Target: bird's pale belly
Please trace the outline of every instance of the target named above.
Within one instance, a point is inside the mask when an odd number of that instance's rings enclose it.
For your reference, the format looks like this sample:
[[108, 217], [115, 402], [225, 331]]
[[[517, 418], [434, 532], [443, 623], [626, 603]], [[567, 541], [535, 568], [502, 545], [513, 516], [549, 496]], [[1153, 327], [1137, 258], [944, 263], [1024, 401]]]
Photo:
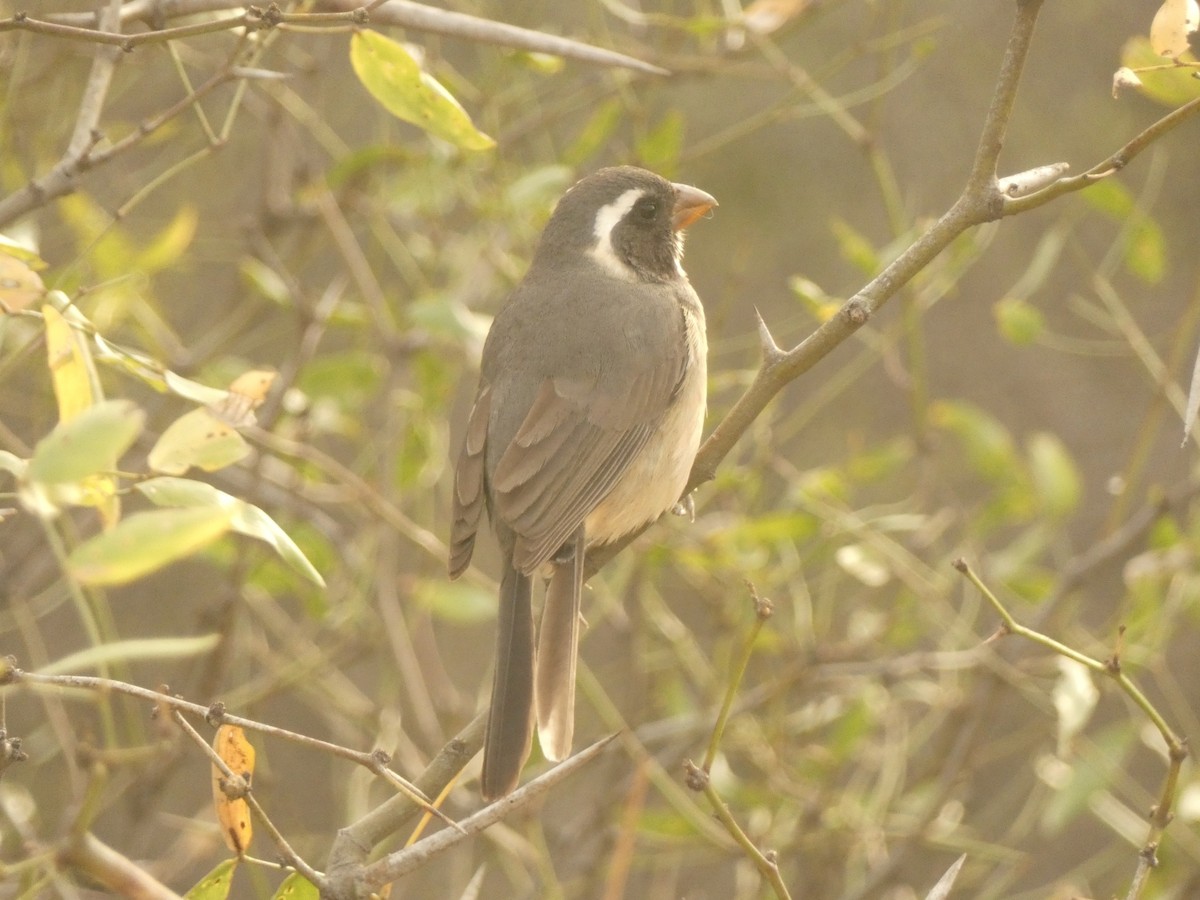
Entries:
[[703, 319], [689, 312], [687, 326], [692, 361], [678, 396], [660, 426], [614, 488], [586, 518], [586, 534], [590, 544], [609, 543], [659, 517], [680, 500], [700, 443], [706, 407], [706, 351]]

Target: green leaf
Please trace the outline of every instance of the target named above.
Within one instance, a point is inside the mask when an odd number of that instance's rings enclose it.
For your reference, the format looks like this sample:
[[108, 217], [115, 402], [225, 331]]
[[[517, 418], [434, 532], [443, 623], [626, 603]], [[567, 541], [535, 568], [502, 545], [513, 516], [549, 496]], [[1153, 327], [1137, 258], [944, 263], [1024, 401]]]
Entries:
[[292, 295], [286, 283], [277, 271], [255, 257], [247, 256], [239, 262], [239, 274], [243, 283], [261, 296], [278, 305], [286, 308], [292, 306]]
[[339, 409], [356, 412], [369, 400], [377, 396], [384, 373], [387, 369], [386, 362], [381, 356], [361, 350], [348, 350], [343, 352], [334, 352], [316, 359], [307, 365], [297, 381], [297, 387], [306, 394], [315, 397], [325, 397], [332, 401]]
[[146, 660], [171, 660], [184, 659], [209, 653], [219, 645], [222, 635], [215, 633], [198, 636], [125, 640], [94, 646], [55, 660], [48, 665], [38, 669], [38, 673], [44, 675], [69, 674], [102, 667], [113, 663]]
[[1165, 242], [1161, 226], [1151, 217], [1138, 208], [1135, 198], [1124, 185], [1112, 179], [1106, 179], [1088, 188], [1081, 193], [1090, 205], [1121, 225], [1128, 225], [1123, 260], [1128, 271], [1148, 284], [1157, 284], [1165, 273], [1166, 263]]
[[573, 142], [562, 154], [563, 161], [570, 166], [577, 166], [583, 163], [599, 152], [619, 125], [625, 112], [625, 107], [622, 101], [614, 98], [600, 104]]
[[1098, 181], [1083, 190], [1080, 195], [1089, 205], [1116, 220], [1123, 220], [1134, 212], [1136, 205], [1133, 195], [1129, 191], [1120, 181], [1110, 178]]
[[844, 220], [836, 217], [831, 224], [831, 230], [838, 244], [842, 257], [849, 262], [864, 274], [874, 275], [880, 267], [880, 258], [875, 248], [867, 237]]
[[465, 581], [449, 582], [442, 578], [434, 580], [423, 580], [417, 583], [414, 593], [415, 599], [436, 616], [448, 621], [469, 624], [492, 620], [496, 617], [497, 600], [494, 594], [478, 586]]
[[285, 878], [273, 896], [273, 900], [319, 900], [320, 892], [315, 885], [298, 872], [293, 872]]
[[185, 204], [178, 211], [170, 223], [152, 239], [147, 246], [139, 251], [131, 267], [138, 271], [149, 274], [167, 269], [177, 262], [191, 243], [197, 230], [198, 214], [193, 206]]
[[29, 463], [27, 478], [31, 482], [49, 485], [77, 482], [97, 473], [115, 470], [119, 459], [132, 444], [143, 425], [144, 413], [129, 400], [113, 400], [99, 403], [81, 412], [68, 422], [61, 423], [39, 442]]
[[124, 584], [151, 573], [175, 561], [195, 554], [230, 530], [234, 515], [231, 510], [217, 507], [158, 510], [134, 514], [122, 520], [112, 529], [94, 537], [75, 548], [68, 558], [69, 572], [82, 583], [93, 585]]
[[993, 308], [998, 328], [1003, 337], [1015, 345], [1024, 346], [1031, 344], [1039, 338], [1046, 328], [1043, 313], [1036, 307], [1019, 297], [1005, 297], [996, 303]]
[[489, 149], [496, 145], [493, 139], [476, 129], [469, 116], [455, 98], [431, 75], [422, 71], [415, 59], [398, 43], [376, 32], [367, 30], [354, 33], [351, 42], [351, 64], [359, 80], [373, 97], [391, 113], [462, 149], [475, 151]]
[[234, 857], [220, 863], [185, 894], [186, 900], [224, 900], [229, 894], [232, 879], [239, 858]]
[[942, 401], [932, 405], [930, 411], [931, 422], [936, 426], [955, 435], [962, 441], [967, 452], [967, 460], [976, 471], [994, 481], [1001, 481], [1016, 477], [1021, 468], [1011, 436], [1000, 422], [979, 408], [967, 403], [948, 401]]
[[1152, 285], [1158, 284], [1165, 274], [1166, 264], [1165, 244], [1161, 226], [1149, 216], [1139, 216], [1132, 226], [1125, 249], [1124, 260], [1127, 270], [1147, 284]]
[[134, 487], [157, 506], [188, 510], [217, 510], [227, 515], [229, 527], [236, 532], [265, 542], [294, 570], [319, 586], [324, 586], [323, 578], [287, 533], [263, 510], [205, 483], [182, 478], [160, 477], [143, 481]]
[[651, 129], [636, 141], [636, 151], [638, 158], [645, 167], [669, 177], [675, 170], [683, 148], [685, 120], [681, 112], [672, 109]]
[[559, 73], [565, 66], [565, 61], [563, 57], [547, 53], [524, 51], [515, 51], [508, 57], [515, 62], [539, 74], [550, 75]]
[[1065, 446], [1057, 436], [1047, 432], [1038, 432], [1031, 436], [1028, 443], [1029, 470], [1033, 480], [1036, 493], [1046, 514], [1057, 519], [1064, 518], [1078, 506], [1082, 493], [1082, 482], [1077, 468]]
[[148, 464], [153, 471], [174, 475], [183, 475], [192, 465], [209, 472], [234, 464], [250, 453], [250, 447], [236, 429], [217, 418], [211, 411], [202, 407], [185, 414], [168, 426], [149, 453]]

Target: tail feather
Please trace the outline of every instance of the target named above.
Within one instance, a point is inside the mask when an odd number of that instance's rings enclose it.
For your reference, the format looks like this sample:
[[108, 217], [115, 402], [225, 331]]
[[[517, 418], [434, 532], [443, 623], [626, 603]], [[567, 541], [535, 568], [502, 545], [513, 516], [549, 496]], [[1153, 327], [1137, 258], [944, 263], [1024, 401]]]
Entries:
[[573, 739], [576, 673], [580, 624], [580, 612], [585, 552], [585, 531], [581, 524], [573, 539], [573, 549], [570, 560], [556, 564], [547, 589], [538, 638], [534, 692], [540, 744], [545, 757], [558, 762], [570, 755]]
[[516, 571], [508, 561], [501, 584], [497, 633], [496, 665], [484, 746], [481, 792], [485, 799], [494, 799], [510, 793], [518, 784], [521, 771], [529, 755], [532, 737], [534, 652], [531, 601], [531, 577]]

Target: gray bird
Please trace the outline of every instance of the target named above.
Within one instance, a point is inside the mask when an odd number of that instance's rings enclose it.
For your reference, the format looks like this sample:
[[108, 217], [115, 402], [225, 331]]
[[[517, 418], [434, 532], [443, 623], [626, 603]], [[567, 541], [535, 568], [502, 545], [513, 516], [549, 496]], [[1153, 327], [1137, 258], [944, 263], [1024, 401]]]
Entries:
[[[543, 233], [528, 272], [494, 320], [483, 349], [480, 379], [455, 475], [449, 572], [455, 578], [469, 565], [484, 504], [503, 555], [495, 670], [484, 749], [481, 790], [486, 799], [512, 792], [529, 753], [535, 716], [542, 750], [549, 760], [567, 758], [573, 739], [575, 681], [585, 550], [616, 540], [660, 516], [680, 501], [700, 440], [706, 404], [706, 342], [704, 310], [682, 267], [683, 229], [718, 204], [709, 194], [633, 167], [605, 168], [579, 181], [561, 198]], [[549, 575], [536, 650], [530, 588], [538, 572]]]

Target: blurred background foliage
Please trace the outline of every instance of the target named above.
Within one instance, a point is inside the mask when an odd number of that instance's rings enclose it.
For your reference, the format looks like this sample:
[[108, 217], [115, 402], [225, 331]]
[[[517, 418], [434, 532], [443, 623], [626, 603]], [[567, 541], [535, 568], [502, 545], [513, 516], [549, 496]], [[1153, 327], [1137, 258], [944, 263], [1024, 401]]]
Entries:
[[[709, 311], [711, 428], [751, 380], [757, 363], [756, 308], [785, 347], [803, 339], [953, 201], [969, 168], [1014, 4], [863, 0], [754, 4], [781, 17], [778, 30], [747, 36], [728, 23], [733, 3], [466, 3], [456, 9], [622, 51], [673, 70], [661, 78], [395, 28], [497, 146], [463, 152], [388, 115], [353, 76], [348, 29], [259, 31], [242, 49], [260, 76], [221, 84], [123, 153], [77, 178], [74, 192], [1, 223], [0, 232], [38, 250], [44, 283], [66, 293], [105, 339], [198, 383], [223, 388], [249, 368], [279, 370], [244, 461], [201, 478], [271, 514], [325, 578], [319, 588], [258, 542], [231, 537], [126, 587], [73, 589], [57, 556], [101, 529], [96, 511], [80, 509], [47, 524], [19, 506], [7, 479], [0, 532], [0, 650], [34, 671], [73, 656], [73, 671], [103, 673], [359, 749], [382, 748], [411, 777], [484, 703], [490, 675], [495, 566], [490, 545], [461, 583], [444, 576], [451, 468], [487, 323], [521, 275], [555, 199], [578, 176], [606, 164], [636, 163], [711, 191], [722, 206], [690, 231], [687, 268]], [[663, 520], [591, 580], [580, 685], [579, 741], [622, 730], [617, 746], [546, 799], [393, 886], [392, 897], [760, 897], [770, 893], [697, 796], [682, 788], [683, 759], [699, 759], [755, 612], [745, 582], [773, 601], [713, 769], [714, 783], [756, 845], [774, 850], [794, 898], [922, 897], [960, 853], [968, 854], [955, 895], [988, 898], [1108, 897], [1126, 892], [1165, 769], [1162, 739], [1123, 695], [1017, 638], [985, 643], [999, 621], [949, 563], [964, 556], [1020, 619], [1101, 660], [1120, 647], [1123, 664], [1180, 735], [1200, 734], [1197, 460], [1180, 422], [1200, 320], [1196, 203], [1200, 172], [1193, 123], [1141, 156], [1120, 178], [961, 238], [865, 328], [776, 399], [697, 498], [696, 520]], [[142, 703], [118, 696], [7, 689], [4, 725], [30, 756], [0, 781], [0, 849], [9, 895], [90, 895], [42, 852], [70, 829], [92, 784], [94, 833], [182, 893], [225, 854], [210, 807], [209, 762]], [[1109, 91], [1126, 42], [1146, 33], [1157, 3], [1047, 3], [1002, 160], [1005, 174], [1060, 160], [1082, 172], [1166, 111], [1152, 97]], [[93, 44], [13, 30], [0, 35], [0, 190], [14, 197], [64, 154], [92, 62]], [[257, 738], [256, 794], [297, 851], [320, 869], [334, 832], [388, 795], [364, 770], [286, 741]], [[224, 31], [123, 53], [99, 124], [98, 147], [132, 133], [227, 65], [239, 37]], [[0, 317], [0, 449], [25, 459], [59, 419], [37, 316]], [[1200, 896], [1200, 782], [1188, 766], [1148, 897]], [[115, 367], [101, 369], [106, 395], [135, 401], [148, 422], [121, 469], [138, 474], [157, 435], [196, 405]], [[279, 877], [254, 867], [238, 873], [235, 896], [269, 896]], [[480, 806], [472, 768], [445, 804], [459, 818]], [[90, 10], [87, 4], [38, 1], [30, 15]], [[101, 658], [102, 647], [137, 639], [138, 657]], [[181, 648], [171, 638], [216, 635]]]

